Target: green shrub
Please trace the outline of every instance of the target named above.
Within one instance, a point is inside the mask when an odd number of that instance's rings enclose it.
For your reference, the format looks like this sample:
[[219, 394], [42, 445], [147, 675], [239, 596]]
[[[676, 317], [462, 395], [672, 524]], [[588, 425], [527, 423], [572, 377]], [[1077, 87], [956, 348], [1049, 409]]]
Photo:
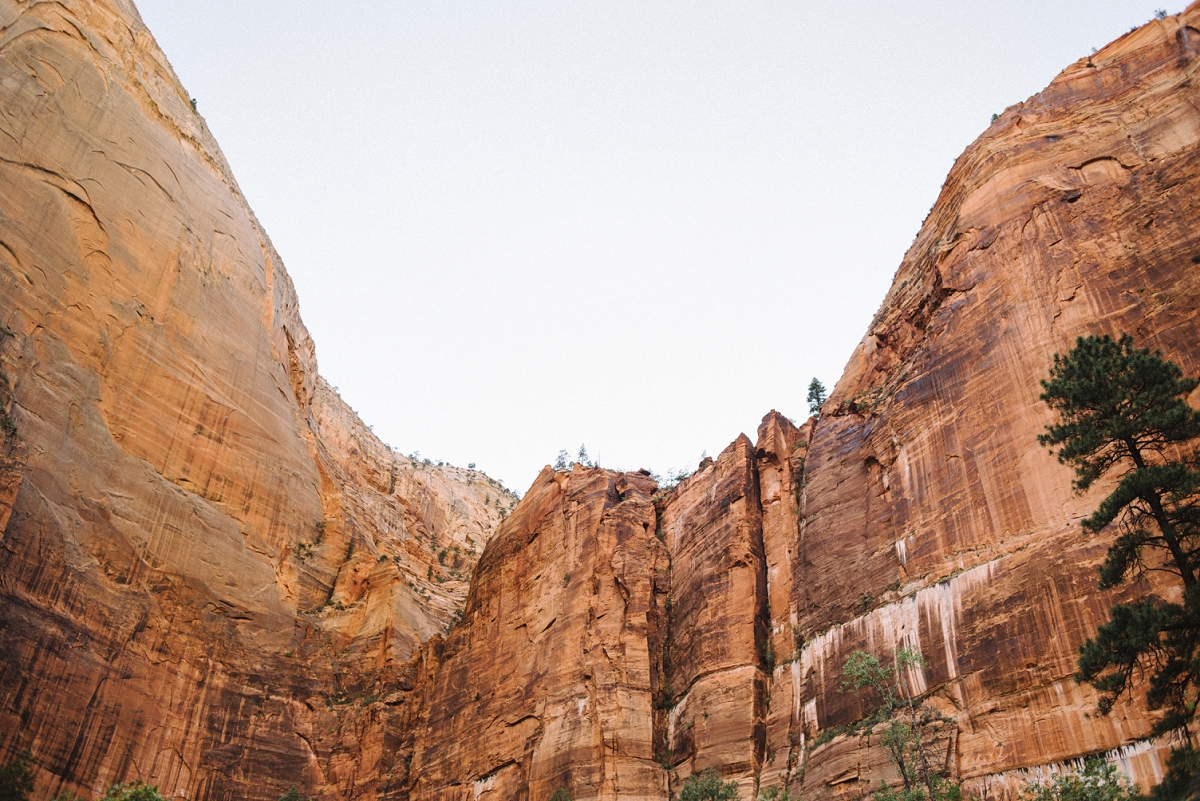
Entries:
[[914, 785], [909, 788], [893, 788], [883, 783], [880, 790], [874, 791], [871, 795], [872, 801], [926, 801], [928, 791], [927, 787], [932, 787], [932, 801], [961, 801], [962, 795], [960, 787], [955, 781], [935, 775], [930, 778], [929, 785]]
[[1055, 775], [1049, 782], [1030, 782], [1022, 789], [1021, 801], [1135, 801], [1140, 798], [1137, 788], [1118, 772], [1115, 766], [1098, 759], [1089, 759], [1082, 770]]
[[26, 801], [33, 789], [33, 758], [31, 753], [27, 748], [16, 754], [0, 771], [0, 801]]
[[734, 801], [738, 798], [736, 782], [722, 782], [720, 776], [714, 768], [709, 768], [701, 773], [690, 776], [684, 781], [679, 793], [676, 797], [676, 801]]
[[99, 801], [166, 801], [159, 793], [156, 786], [145, 785], [140, 781], [136, 780], [128, 783], [114, 784], [109, 787], [106, 793]]

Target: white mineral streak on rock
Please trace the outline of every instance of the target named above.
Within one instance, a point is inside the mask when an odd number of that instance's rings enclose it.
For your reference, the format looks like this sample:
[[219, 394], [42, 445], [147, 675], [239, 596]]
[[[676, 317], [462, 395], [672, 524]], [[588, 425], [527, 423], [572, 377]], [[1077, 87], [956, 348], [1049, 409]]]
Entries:
[[[1173, 734], [1157, 740], [1143, 740], [1094, 755], [1107, 763], [1112, 764], [1127, 778], [1139, 779], [1143, 790], [1162, 781], [1165, 775], [1164, 759], [1170, 747], [1181, 744], [1182, 740]], [[1085, 767], [1085, 759], [1077, 758], [1059, 762], [1002, 772], [981, 777], [964, 784], [964, 792], [970, 791], [974, 794], [983, 797], [999, 798], [1006, 796], [1016, 798], [1024, 786], [1030, 783], [1048, 783], [1057, 775], [1079, 771]]]
[[957, 623], [962, 610], [964, 597], [988, 586], [994, 579], [998, 560], [979, 565], [952, 578], [918, 592], [917, 599], [931, 631], [940, 628], [947, 672], [951, 679], [958, 677], [957, 660], [958, 656], [957, 639]]
[[[995, 577], [997, 560], [974, 567], [938, 584], [921, 589], [916, 593], [821, 633], [806, 644], [798, 662], [793, 664], [793, 682], [797, 715], [804, 706], [803, 723], [817, 728], [816, 698], [802, 698], [802, 679], [814, 671], [814, 687], [818, 696], [834, 690], [840, 682], [843, 662], [851, 651], [860, 648], [882, 659], [891, 658], [899, 648], [907, 646], [924, 655], [926, 649], [941, 646], [950, 678], [957, 678], [957, 624], [966, 599], [989, 585]], [[928, 692], [925, 671], [909, 669], [905, 676], [909, 690], [919, 696]], [[940, 636], [941, 642], [922, 643], [920, 637], [922, 616], [928, 633]]]
[[494, 773], [482, 779], [476, 780], [473, 784], [474, 798], [478, 800], [482, 793], [491, 791], [495, 783], [496, 774]]
[[793, 721], [800, 720], [801, 709], [804, 702], [802, 691], [802, 678], [803, 674], [801, 669], [802, 663], [800, 659], [794, 659], [789, 664], [789, 668], [792, 685], [792, 697], [793, 701], [792, 718]]
[[821, 727], [819, 727], [816, 698], [805, 701], [802, 721], [804, 726], [804, 730], [817, 730]]

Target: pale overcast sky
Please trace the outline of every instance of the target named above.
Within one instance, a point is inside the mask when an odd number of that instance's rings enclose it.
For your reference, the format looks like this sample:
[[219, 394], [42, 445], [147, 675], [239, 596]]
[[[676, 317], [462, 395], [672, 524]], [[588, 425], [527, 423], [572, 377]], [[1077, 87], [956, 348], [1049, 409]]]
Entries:
[[315, 339], [321, 372], [386, 442], [403, 451], [485, 470], [521, 492], [558, 451], [586, 445], [604, 466], [659, 471], [696, 465], [703, 450], [714, 455], [773, 408], [801, 421], [808, 381], [817, 375], [831, 388], [864, 332], [956, 156], [989, 126], [991, 116], [1043, 89], [1064, 67], [1152, 17], [1162, 0], [1020, 0], [956, 2], [452, 2], [225, 0], [137, 0], [140, 11], [215, 135], [298, 288], [303, 318]]

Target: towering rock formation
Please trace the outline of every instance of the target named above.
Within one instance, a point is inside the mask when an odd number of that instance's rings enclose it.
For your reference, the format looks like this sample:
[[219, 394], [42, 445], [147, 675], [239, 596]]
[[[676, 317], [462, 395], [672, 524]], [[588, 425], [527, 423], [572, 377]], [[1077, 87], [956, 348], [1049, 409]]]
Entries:
[[666, 777], [655, 760], [654, 691], [661, 683], [667, 549], [655, 537], [654, 481], [647, 476], [578, 468], [565, 475], [546, 468], [480, 561], [461, 626], [455, 627], [445, 643], [434, 643], [435, 664], [423, 689], [409, 797], [413, 799], [476, 798], [548, 798], [556, 788], [567, 788], [574, 797], [664, 798]]
[[[1149, 783], [1161, 775], [1162, 744], [1141, 743], [1153, 718], [1140, 706], [1140, 695], [1105, 718], [1094, 714], [1095, 694], [1072, 681], [1078, 647], [1107, 617], [1107, 607], [1126, 594], [1145, 594], [1146, 585], [1096, 592], [1096, 568], [1110, 540], [1085, 537], [1078, 524], [1111, 489], [1111, 482], [1079, 497], [1071, 492], [1072, 473], [1034, 441], [1053, 416], [1037, 396], [1055, 352], [1067, 352], [1079, 334], [1130, 332], [1141, 345], [1160, 349], [1189, 375], [1200, 374], [1200, 232], [1200, 115], [1194, 83], [1200, 59], [1200, 9], [1195, 4], [1179, 16], [1151, 22], [1068, 68], [1042, 94], [1009, 109], [957, 161], [932, 212], [897, 272], [892, 288], [829, 401], [810, 444], [794, 606], [806, 644], [791, 681], [803, 713], [793, 727], [808, 738], [859, 715], [852, 699], [835, 692], [841, 662], [854, 647], [887, 652], [900, 642], [916, 643], [930, 664], [922, 689], [959, 725], [947, 764], [972, 790], [994, 796], [1025, 776], [1029, 767], [1116, 749], [1133, 775]], [[851, 737], [808, 751], [804, 790], [817, 795], [859, 795], [870, 773], [865, 742]]]
[[0, 1], [0, 520], [0, 757], [29, 745], [38, 759], [39, 794], [143, 777], [176, 798], [275, 799], [293, 782], [327, 799], [546, 799], [558, 787], [581, 799], [666, 799], [688, 775], [714, 766], [747, 797], [784, 784], [811, 799], [858, 798], [892, 772], [876, 739], [849, 732], [865, 710], [853, 695], [836, 692], [846, 656], [859, 647], [885, 656], [902, 644], [918, 647], [930, 666], [911, 683], [955, 724], [938, 743], [938, 762], [980, 796], [1003, 797], [1033, 769], [1096, 752], [1110, 755], [1146, 785], [1160, 778], [1165, 743], [1144, 740], [1155, 717], [1138, 700], [1096, 717], [1094, 693], [1072, 681], [1076, 651], [1119, 598], [1147, 592], [1145, 583], [1098, 593], [1094, 571], [1107, 546], [1078, 527], [1109, 487], [1074, 496], [1069, 472], [1034, 441], [1052, 415], [1036, 398], [1051, 361], [1081, 334], [1125, 331], [1200, 374], [1200, 105], [1193, 84], [1200, 59], [1200, 6], [1144, 26], [1063, 72], [1045, 92], [1007, 111], [959, 159], [821, 417], [798, 426], [775, 412], [677, 487], [660, 490], [649, 475], [547, 468], [491, 538], [515, 499], [479, 473], [410, 461], [383, 445], [320, 377], [290, 282], [199, 117], [127, 0], [21, 5]]
[[[1105, 718], [1094, 714], [1096, 695], [1072, 680], [1078, 647], [1105, 618], [1113, 601], [1149, 590], [1144, 583], [1102, 593], [1094, 585], [1107, 540], [1085, 537], [1078, 524], [1112, 485], [1073, 495], [1070, 472], [1035, 442], [1052, 415], [1037, 397], [1055, 352], [1066, 352], [1080, 334], [1128, 331], [1181, 364], [1189, 375], [1200, 373], [1200, 236], [1195, 231], [1200, 193], [1200, 116], [1192, 83], [1200, 60], [1200, 10], [1195, 5], [1182, 15], [1152, 22], [1066, 70], [1043, 94], [1008, 110], [956, 163], [934, 208], [897, 273], [892, 289], [821, 416], [799, 428], [777, 415], [767, 415], [754, 447], [744, 437], [656, 503], [669, 566], [658, 726], [664, 775], [672, 787], [692, 772], [716, 766], [750, 799], [760, 789], [786, 785], [810, 798], [857, 798], [894, 773], [876, 739], [838, 733], [865, 713], [856, 696], [837, 692], [844, 660], [856, 648], [887, 656], [902, 644], [918, 647], [930, 666], [912, 685], [955, 724], [936, 744], [938, 763], [980, 796], [1005, 796], [1039, 767], [1095, 753], [1107, 754], [1145, 785], [1161, 779], [1165, 742], [1144, 740], [1154, 719], [1137, 698]], [[531, 761], [509, 746], [460, 767], [463, 778], [508, 774], [502, 797], [544, 797]], [[452, 718], [456, 697], [436, 690], [424, 702]], [[572, 798], [616, 798], [599, 785], [571, 784]], [[625, 781], [621, 795], [654, 796], [657, 780], [634, 787]], [[462, 635], [486, 651], [473, 626]], [[473, 744], [500, 742], [484, 733]]]
[[512, 496], [479, 473], [411, 462], [382, 445], [318, 375], [313, 344], [298, 315], [294, 289], [202, 121], [128, 1], [0, 4], [0, 423], [0, 756], [27, 745], [37, 754], [39, 794], [66, 788], [99, 790], [109, 781], [138, 776], [157, 782], [167, 794], [193, 798], [276, 798], [293, 782], [351, 795], [359, 782], [374, 786], [383, 712], [372, 703], [391, 679], [391, 667], [444, 627], [464, 596], [471, 568]]

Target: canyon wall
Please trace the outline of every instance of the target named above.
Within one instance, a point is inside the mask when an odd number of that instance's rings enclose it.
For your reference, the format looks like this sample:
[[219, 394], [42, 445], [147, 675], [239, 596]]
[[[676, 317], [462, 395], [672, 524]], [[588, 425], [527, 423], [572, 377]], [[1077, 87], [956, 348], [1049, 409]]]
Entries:
[[145, 777], [172, 797], [274, 800], [292, 783], [351, 795], [360, 782], [375, 783], [387, 710], [379, 699], [394, 670], [448, 621], [464, 600], [473, 564], [514, 496], [478, 472], [414, 462], [386, 448], [318, 375], [313, 344], [300, 319], [294, 289], [210, 135], [130, 2], [27, 3], [0, 3], [0, 423], [0, 757], [27, 746], [36, 754], [39, 798], [64, 789], [98, 792], [110, 781]]
[[[1112, 479], [1079, 496], [1071, 491], [1073, 473], [1034, 441], [1054, 417], [1038, 395], [1054, 354], [1068, 351], [1078, 335], [1129, 332], [1142, 347], [1158, 348], [1190, 375], [1200, 374], [1200, 231], [1200, 107], [1194, 82], [1200, 62], [1200, 9], [1195, 4], [1182, 14], [1149, 23], [1065, 70], [1042, 94], [1006, 110], [956, 162], [934, 207], [897, 272], [892, 288], [833, 393], [810, 444], [794, 602], [804, 647], [790, 678], [802, 712], [790, 735], [793, 743], [859, 716], [854, 699], [836, 691], [842, 661], [854, 647], [888, 652], [901, 642], [917, 645], [931, 666], [918, 683], [958, 725], [946, 762], [969, 790], [995, 797], [1023, 779], [1031, 767], [1107, 751], [1146, 785], [1161, 777], [1164, 744], [1140, 743], [1153, 719], [1141, 706], [1141, 693], [1106, 717], [1094, 714], [1096, 694], [1072, 680], [1079, 645], [1102, 623], [1112, 602], [1149, 589], [1143, 584], [1096, 592], [1096, 570], [1112, 537], [1088, 537], [1078, 525], [1112, 488]], [[819, 796], [858, 796], [878, 759], [859, 738], [839, 738], [808, 752], [804, 791]]]
[[[1072, 681], [1078, 647], [1105, 619], [1112, 603], [1151, 590], [1142, 582], [1099, 593], [1096, 570], [1109, 540], [1085, 535], [1078, 524], [1111, 488], [1111, 480], [1080, 496], [1072, 492], [1073, 474], [1035, 441], [1053, 415], [1037, 398], [1054, 356], [1083, 334], [1131, 332], [1141, 345], [1160, 349], [1191, 375], [1200, 374], [1200, 234], [1195, 230], [1200, 192], [1200, 113], [1193, 81], [1200, 59], [1200, 11], [1195, 5], [1182, 15], [1154, 21], [1065, 70], [1045, 92], [1008, 110], [958, 160], [871, 326], [819, 418], [798, 427], [773, 412], [764, 419], [756, 445], [743, 437], [677, 487], [657, 496], [655, 525], [665, 546], [665, 628], [646, 635], [649, 649], [661, 643], [657, 712], [623, 730], [643, 743], [652, 724], [662, 775], [613, 787], [570, 778], [594, 770], [601, 757], [575, 751], [574, 774], [558, 776], [573, 798], [657, 797], [696, 771], [715, 766], [747, 798], [783, 785], [807, 798], [858, 798], [896, 775], [877, 739], [847, 729], [867, 712], [854, 694], [839, 692], [844, 660], [858, 648], [886, 657], [903, 645], [918, 647], [929, 668], [908, 678], [953, 725], [935, 741], [935, 762], [980, 797], [1006, 797], [1042, 769], [1095, 753], [1117, 762], [1145, 787], [1160, 780], [1168, 741], [1146, 739], [1154, 718], [1138, 695], [1106, 717], [1095, 714], [1096, 693]], [[452, 781], [504, 781], [503, 798], [546, 798], [552, 786], [538, 783], [535, 754], [552, 732], [532, 722], [519, 745], [478, 729], [471, 738], [473, 757], [414, 780], [420, 798], [468, 798]], [[439, 716], [417, 727], [417, 740], [437, 741], [440, 728], [471, 705], [441, 680], [422, 701]], [[459, 636], [488, 653], [530, 646], [522, 637], [469, 623]], [[498, 684], [511, 694], [523, 679], [503, 671]], [[521, 695], [527, 709], [545, 695]]]
[[939, 763], [979, 796], [1004, 797], [1037, 769], [1089, 754], [1107, 754], [1145, 785], [1160, 778], [1166, 742], [1144, 740], [1155, 717], [1136, 699], [1099, 718], [1091, 689], [1072, 682], [1076, 652], [1117, 599], [1148, 591], [1144, 584], [1098, 593], [1095, 574], [1107, 540], [1083, 536], [1079, 524], [1112, 485], [1074, 495], [1070, 472], [1035, 442], [1051, 415], [1037, 397], [1050, 363], [1081, 334], [1127, 331], [1198, 375], [1200, 108], [1193, 83], [1200, 57], [1200, 7], [1145, 25], [1064, 71], [1042, 94], [1007, 110], [959, 159], [821, 416], [798, 425], [775, 412], [674, 488], [660, 488], [648, 473], [545, 469], [521, 502], [481, 473], [407, 459], [380, 442], [320, 375], [291, 283], [202, 121], [129, 2], [0, 3], [0, 627], [0, 758], [29, 746], [38, 761], [38, 797], [142, 777], [173, 798], [276, 799], [291, 784], [326, 799], [546, 799], [559, 787], [580, 799], [667, 799], [689, 775], [713, 766], [747, 798], [784, 785], [810, 799], [859, 798], [892, 773], [877, 739], [848, 731], [865, 711], [853, 695], [837, 692], [845, 657], [860, 647], [885, 656], [903, 643], [919, 648], [930, 668], [910, 680], [955, 725], [937, 742]]

